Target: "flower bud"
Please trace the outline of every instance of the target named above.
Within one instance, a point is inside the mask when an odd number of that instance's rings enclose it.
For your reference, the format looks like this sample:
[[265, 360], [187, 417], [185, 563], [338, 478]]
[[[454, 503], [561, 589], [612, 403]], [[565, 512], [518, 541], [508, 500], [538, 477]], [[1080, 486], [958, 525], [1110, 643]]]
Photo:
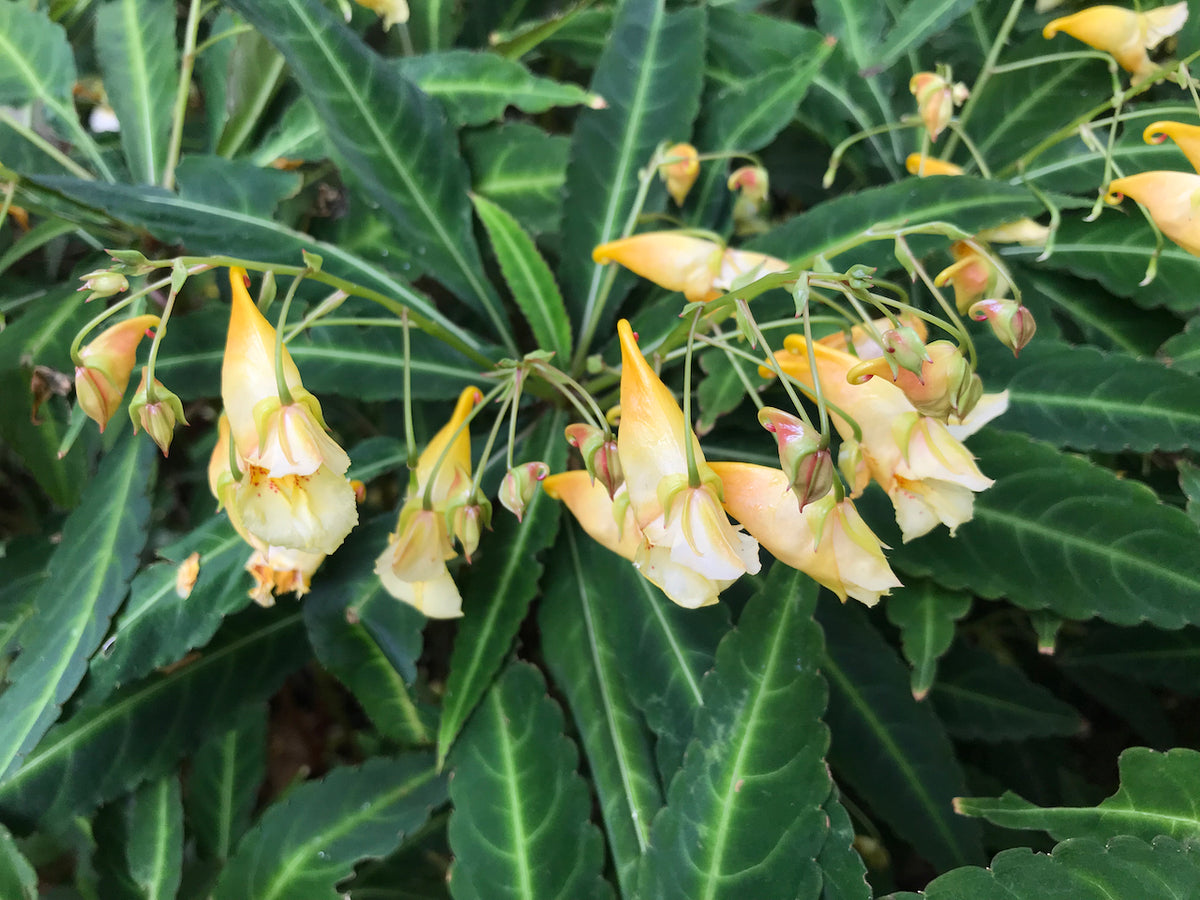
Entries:
[[902, 324], [899, 328], [886, 331], [881, 335], [886, 359], [890, 358], [898, 366], [915, 374], [920, 374], [924, 363], [933, 361], [923, 340], [916, 330]]
[[762, 203], [766, 200], [769, 188], [769, 180], [767, 170], [757, 165], [739, 167], [728, 177], [727, 186], [730, 191], [738, 190], [745, 197], [758, 203]]
[[668, 160], [674, 159], [660, 166], [659, 173], [676, 205], [682, 206], [691, 188], [697, 179], [700, 167], [696, 148], [690, 144], [680, 143], [669, 148], [665, 154]]
[[979, 301], [972, 305], [969, 312], [972, 318], [978, 321], [987, 320], [997, 338], [1006, 346], [1012, 350], [1015, 357], [1031, 341], [1036, 331], [1036, 323], [1032, 314], [1027, 308], [1012, 300], [1004, 299], [988, 299]]
[[135, 362], [137, 348], [147, 329], [158, 324], [159, 318], [151, 314], [131, 318], [110, 327], [79, 351], [75, 377], [77, 401], [89, 417], [96, 421], [102, 431], [120, 404]]
[[153, 400], [150, 399], [147, 383], [147, 368], [142, 366], [142, 375], [140, 384], [131, 401], [128, 410], [135, 435], [140, 427], [144, 428], [159, 447], [166, 458], [176, 423], [189, 424], [184, 416], [181, 401], [175, 394], [163, 386], [156, 378], [153, 382]]
[[594, 426], [583, 423], [574, 423], [565, 429], [566, 439], [570, 445], [580, 450], [586, 470], [593, 481], [599, 480], [612, 498], [624, 481], [623, 472], [617, 450], [617, 442], [606, 432]]
[[732, 173], [726, 183], [730, 191], [740, 191], [734, 203], [732, 214], [735, 226], [735, 232], [740, 235], [761, 234], [768, 230], [770, 226], [765, 216], [769, 186], [767, 170], [759, 166], [743, 166]]
[[932, 141], [936, 142], [937, 138], [946, 127], [953, 116], [954, 107], [963, 103], [970, 93], [962, 83], [952, 84], [941, 75], [929, 72], [922, 72], [914, 75], [910, 81], [910, 91], [917, 100], [918, 110]]
[[501, 483], [498, 498], [501, 504], [521, 521], [525, 511], [537, 488], [537, 484], [549, 474], [549, 466], [544, 462], [536, 461], [522, 464], [508, 470]]
[[92, 295], [87, 299], [105, 298], [126, 291], [129, 286], [125, 276], [116, 272], [105, 270], [97, 270], [81, 276], [80, 280], [84, 282], [78, 291], [92, 291]]
[[851, 384], [861, 384], [873, 377], [889, 377], [902, 390], [909, 401], [921, 414], [945, 421], [951, 413], [958, 413], [963, 385], [972, 372], [960, 349], [949, 341], [934, 341], [925, 347], [927, 357], [918, 374], [906, 369], [892, 369], [887, 358], [877, 358], [864, 361], [851, 368], [846, 377]]
[[469, 564], [480, 542], [483, 528], [490, 527], [492, 511], [491, 502], [481, 498], [480, 502], [452, 506], [450, 510], [450, 530], [460, 542], [465, 559]]
[[832, 488], [834, 476], [832, 455], [822, 435], [791, 414], [771, 407], [765, 407], [759, 411], [758, 419], [761, 425], [776, 436], [781, 467], [789, 482], [789, 488], [794, 492], [801, 511], [809, 503], [825, 496]]

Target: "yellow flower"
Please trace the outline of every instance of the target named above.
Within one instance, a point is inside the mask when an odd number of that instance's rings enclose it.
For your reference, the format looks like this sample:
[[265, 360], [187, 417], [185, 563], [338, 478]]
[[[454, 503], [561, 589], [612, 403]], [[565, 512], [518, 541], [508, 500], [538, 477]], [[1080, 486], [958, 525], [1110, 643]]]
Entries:
[[981, 299], [1003, 297], [1008, 292], [1008, 285], [993, 262], [985, 255], [965, 241], [955, 241], [951, 246], [951, 252], [955, 259], [953, 264], [940, 272], [935, 278], [935, 286], [942, 287], [949, 283], [954, 286], [956, 307], [961, 314], [965, 314], [972, 304]]
[[919, 72], [910, 79], [909, 89], [917, 101], [919, 113], [932, 142], [936, 142], [939, 135], [947, 126], [952, 118], [954, 107], [963, 104], [970, 93], [962, 83], [952, 83], [941, 75], [930, 72]]
[[403, 24], [409, 22], [410, 12], [407, 0], [355, 0], [358, 4], [375, 12], [383, 18], [383, 29], [388, 30], [394, 24]]
[[1200, 174], [1169, 171], [1152, 171], [1131, 175], [1111, 182], [1107, 190], [1110, 199], [1120, 200], [1120, 195], [1127, 195], [1145, 207], [1155, 223], [1165, 235], [1191, 254], [1200, 256]]
[[660, 166], [659, 173], [666, 185], [667, 190], [677, 206], [682, 206], [698, 176], [700, 167], [696, 148], [690, 144], [680, 143], [669, 148], [665, 154], [668, 159], [675, 160]]
[[836, 593], [843, 602], [850, 596], [871, 607], [884, 594], [900, 584], [887, 562], [878, 539], [864, 523], [850, 500], [837, 501], [830, 495], [807, 505], [801, 510], [788, 490], [788, 478], [781, 470], [745, 463], [713, 462], [711, 466], [722, 480], [725, 494], [724, 507], [729, 514], [738, 521], [779, 561], [803, 572]]
[[622, 352], [621, 422], [618, 434], [618, 451], [633, 515], [644, 536], [633, 561], [643, 574], [679, 605], [694, 607], [715, 603], [720, 592], [744, 573], [755, 573], [760, 569], [757, 542], [731, 524], [720, 506], [720, 481], [707, 465], [693, 433], [690, 438], [700, 484], [689, 485], [684, 416], [674, 397], [644, 360], [628, 321], [622, 320], [617, 324]]
[[963, 169], [958, 165], [919, 153], [912, 153], [906, 159], [906, 169], [910, 174], [922, 176], [935, 176], [939, 175], [954, 176], [963, 174]]
[[[945, 422], [952, 413], [960, 418], [970, 412], [982, 392], [981, 386], [959, 348], [949, 341], [941, 340], [924, 345], [925, 358], [920, 364], [920, 376], [910, 369], [898, 367], [894, 374], [888, 359], [882, 353], [857, 363], [846, 375], [851, 384], [860, 384], [871, 378], [885, 378], [898, 386], [915, 409], [922, 414]], [[794, 341], [798, 352], [803, 352], [803, 341]]]
[[75, 382], [77, 401], [86, 414], [97, 423], [102, 431], [120, 404], [135, 364], [137, 348], [147, 329], [158, 325], [160, 318], [151, 314], [127, 319], [106, 329], [79, 351], [80, 364], [75, 371]]
[[210, 457], [208, 475], [210, 489], [221, 505], [226, 507], [232, 527], [252, 549], [252, 554], [244, 567], [256, 581], [248, 595], [263, 607], [273, 606], [275, 595], [291, 592], [298, 598], [308, 592], [311, 578], [324, 559], [326, 554], [270, 545], [246, 529], [237, 506], [232, 502], [237, 492], [237, 483], [232, 473], [230, 455], [230, 429], [228, 419], [223, 413], [218, 422], [218, 440]]
[[593, 480], [585, 470], [574, 470], [548, 476], [540, 483], [550, 497], [562, 501], [590, 537], [610, 551], [632, 561], [642, 540], [642, 534], [633, 517], [633, 513], [622, 488], [617, 491], [619, 502], [614, 502], [604, 485], [599, 480]]
[[1178, 146], [1195, 170], [1200, 173], [1200, 126], [1168, 121], [1157, 121], [1146, 127], [1143, 132], [1143, 139], [1146, 143], [1159, 144], [1169, 138]]
[[[419, 456], [408, 495], [399, 515], [396, 530], [388, 537], [388, 544], [376, 561], [375, 570], [386, 590], [393, 596], [413, 606], [430, 618], [450, 618], [462, 616], [461, 597], [445, 562], [458, 556], [453, 546], [450, 521], [456, 509], [468, 501], [471, 485], [471, 453], [469, 430], [463, 426], [482, 396], [476, 387], [468, 387], [461, 392], [450, 420], [437, 433]], [[466, 546], [468, 535], [457, 535]], [[424, 501], [428, 489], [429, 507]]]
[[233, 300], [222, 374], [222, 398], [243, 476], [237, 481], [229, 502], [248, 531], [268, 545], [324, 555], [334, 551], [358, 522], [354, 491], [344, 474], [349, 465], [348, 455], [327, 435], [318, 400], [305, 390], [289, 352], [283, 348], [282, 370], [293, 402], [285, 404], [280, 400], [275, 373], [275, 329], [262, 317], [246, 291], [244, 269], [231, 268], [230, 273]]
[[[923, 535], [941, 522], [953, 530], [973, 516], [973, 493], [986, 489], [993, 483], [980, 472], [968, 450], [938, 420], [920, 415], [897, 386], [884, 378], [872, 378], [859, 385], [848, 383], [847, 374], [860, 362], [856, 357], [819, 343], [813, 345], [823, 395], [858, 423], [862, 439], [856, 443], [850, 423], [834, 413], [832, 420], [843, 438], [842, 457], [855, 463], [848, 475], [853, 487], [853, 496], [858, 496], [871, 478], [878, 482], [891, 498], [904, 541]], [[775, 354], [784, 372], [810, 386], [814, 382], [809, 367], [807, 344], [800, 334], [785, 338], [785, 349]], [[771, 370], [760, 366], [759, 374], [769, 378]], [[988, 408], [996, 416], [1004, 409]]]
[[1126, 8], [1104, 5], [1087, 8], [1072, 15], [1055, 19], [1044, 27], [1043, 36], [1048, 39], [1062, 31], [1098, 50], [1110, 53], [1121, 67], [1134, 74], [1135, 80], [1147, 76], [1154, 68], [1147, 53], [1167, 37], [1176, 33], [1182, 28], [1188, 17], [1188, 3], [1181, 2], [1140, 13]]
[[602, 264], [615, 262], [669, 290], [682, 292], [688, 301], [707, 302], [731, 290], [736, 283], [788, 269], [787, 262], [760, 253], [725, 248], [712, 241], [677, 232], [662, 231], [645, 233], [603, 244], [593, 250], [593, 261]]

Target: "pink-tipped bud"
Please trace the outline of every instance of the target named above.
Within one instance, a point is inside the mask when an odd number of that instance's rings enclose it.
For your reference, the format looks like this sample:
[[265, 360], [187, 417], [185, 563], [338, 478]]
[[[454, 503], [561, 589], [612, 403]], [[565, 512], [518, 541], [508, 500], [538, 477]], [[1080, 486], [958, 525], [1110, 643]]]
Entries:
[[727, 181], [727, 186], [730, 191], [740, 191], [743, 196], [758, 203], [765, 201], [769, 190], [769, 180], [767, 170], [760, 166], [753, 165], [739, 167], [730, 175]]
[[128, 410], [135, 435], [140, 427], [144, 428], [166, 457], [168, 453], [176, 424], [188, 425], [180, 399], [157, 380], [153, 381], [153, 400], [147, 384], [147, 368], [142, 366], [142, 376], [140, 384], [131, 401]]
[[137, 347], [147, 330], [160, 322], [157, 316], [145, 315], [131, 318], [109, 327], [80, 350], [75, 375], [77, 401], [89, 417], [96, 421], [102, 431], [119, 406], [135, 363]]
[[116, 272], [104, 270], [97, 270], [79, 277], [83, 284], [77, 291], [91, 291], [92, 295], [87, 299], [105, 298], [126, 291], [129, 286], [125, 276]]
[[923, 340], [913, 327], [902, 325], [898, 328], [885, 331], [882, 335], [882, 346], [886, 357], [891, 359], [898, 367], [919, 375], [924, 364], [933, 361]]
[[669, 148], [665, 153], [666, 158], [671, 161], [662, 165], [659, 170], [660, 175], [666, 184], [667, 190], [677, 205], [682, 207], [687, 195], [697, 179], [699, 172], [698, 152], [694, 146], [681, 142]]
[[910, 81], [910, 91], [916, 99], [919, 113], [932, 141], [936, 142], [937, 138], [949, 123], [953, 115], [954, 107], [963, 103], [969, 95], [968, 89], [961, 83], [952, 84], [948, 79], [939, 74], [928, 72], [922, 72], [914, 75]]
[[822, 498], [831, 490], [835, 476], [832, 455], [822, 435], [793, 415], [771, 407], [764, 407], [758, 414], [758, 422], [776, 437], [781, 467], [801, 509], [809, 503]]
[[593, 481], [599, 480], [612, 498], [624, 481], [624, 476], [617, 450], [617, 442], [603, 430], [586, 423], [575, 423], [566, 427], [565, 433], [568, 443], [580, 451], [586, 470]]
[[769, 180], [767, 170], [759, 166], [744, 166], [737, 169], [730, 175], [727, 184], [729, 190], [738, 192], [733, 209], [733, 216], [736, 233], [740, 235], [757, 234], [767, 231], [770, 227], [765, 215], [768, 203]]
[[1032, 314], [1026, 307], [1008, 299], [985, 299], [977, 302], [970, 307], [970, 316], [977, 321], [987, 320], [995, 336], [1016, 355], [1031, 341], [1036, 332], [1036, 323]]
[[523, 464], [508, 470], [501, 483], [498, 498], [501, 504], [521, 521], [528, 505], [532, 499], [539, 483], [549, 474], [549, 466], [544, 462], [536, 461]]

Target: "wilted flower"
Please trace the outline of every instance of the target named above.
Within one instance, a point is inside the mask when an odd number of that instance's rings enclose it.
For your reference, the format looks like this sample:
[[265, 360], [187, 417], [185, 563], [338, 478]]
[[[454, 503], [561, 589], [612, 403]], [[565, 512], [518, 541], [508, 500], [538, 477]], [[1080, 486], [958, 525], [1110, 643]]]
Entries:
[[931, 141], [935, 142], [952, 118], [954, 107], [962, 105], [970, 93], [963, 83], [953, 83], [941, 75], [930, 72], [920, 72], [911, 77], [909, 87], [918, 104], [918, 110]]
[[738, 192], [732, 212], [736, 233], [740, 235], [762, 233], [769, 229], [769, 224], [764, 218], [769, 188], [769, 179], [767, 169], [757, 165], [739, 167], [728, 177], [727, 186], [729, 190]]
[[667, 190], [677, 206], [682, 206], [688, 193], [698, 177], [700, 167], [696, 147], [686, 143], [679, 143], [671, 147], [665, 152], [665, 156], [669, 161], [659, 167], [659, 173], [666, 185]]
[[609, 432], [586, 423], [572, 423], [565, 428], [565, 435], [568, 443], [580, 451], [587, 472], [592, 479], [597, 480], [605, 487], [610, 497], [614, 496], [624, 481], [617, 445]]
[[77, 401], [86, 414], [97, 423], [102, 431], [120, 405], [136, 360], [137, 347], [148, 329], [158, 325], [160, 318], [151, 314], [127, 319], [106, 329], [78, 352], [80, 364], [75, 368], [75, 382]]
[[280, 399], [275, 366], [275, 330], [263, 317], [247, 294], [244, 269], [231, 268], [232, 307], [222, 372], [222, 395], [234, 445], [244, 470], [230, 501], [247, 530], [267, 545], [320, 554], [332, 553], [358, 521], [353, 488], [344, 476], [350, 462], [343, 449], [328, 436], [318, 401], [304, 389], [298, 371], [285, 346], [282, 350], [282, 369], [291, 402]]
[[1163, 233], [1189, 253], [1200, 257], [1200, 174], [1169, 171], [1150, 171], [1120, 178], [1110, 183], [1107, 190], [1108, 198], [1117, 202], [1124, 194], [1145, 206], [1150, 216]]
[[1182, 28], [1188, 17], [1188, 3], [1181, 2], [1140, 13], [1130, 9], [1108, 5], [1090, 7], [1071, 15], [1053, 20], [1044, 27], [1043, 36], [1048, 39], [1062, 31], [1098, 50], [1110, 53], [1121, 67], [1134, 74], [1135, 80], [1147, 76], [1154, 68], [1147, 53], [1168, 37], [1176, 33]]
[[740, 280], [786, 270], [789, 266], [784, 261], [759, 253], [726, 248], [712, 241], [677, 232], [662, 231], [645, 233], [603, 244], [593, 250], [593, 261], [602, 264], [615, 262], [669, 290], [682, 292], [688, 301], [707, 302], [727, 292]]
[[[617, 323], [622, 353], [621, 388], [621, 423], [618, 435], [618, 446], [630, 505], [644, 538], [635, 556], [635, 565], [673, 601], [689, 608], [715, 603], [720, 592], [745, 572], [755, 573], [760, 569], [756, 542], [731, 524], [720, 506], [720, 482], [705, 463], [698, 441], [685, 427], [682, 411], [674, 397], [644, 360], [628, 321]], [[689, 483], [687, 440], [691, 442], [698, 483]]]
[[1143, 139], [1146, 143], [1159, 144], [1169, 138], [1178, 146], [1195, 170], [1200, 173], [1200, 126], [1168, 121], [1156, 121], [1143, 130]]
[[469, 432], [465, 424], [482, 395], [477, 388], [469, 387], [461, 392], [450, 420], [435, 435], [419, 456], [408, 495], [399, 515], [396, 529], [389, 537], [387, 546], [376, 561], [375, 570], [391, 595], [413, 606], [430, 618], [450, 618], [462, 616], [461, 597], [445, 562], [457, 556], [452, 543], [452, 533], [457, 535], [465, 548], [478, 540], [468, 516], [455, 516], [455, 511], [467, 506], [471, 489], [471, 453]]
[[155, 400], [149, 401], [147, 385], [147, 368], [143, 366], [141, 381], [137, 390], [129, 405], [129, 412], [135, 435], [140, 427], [145, 429], [159, 447], [165, 457], [168, 453], [176, 423], [188, 424], [184, 415], [180, 399], [154, 378], [154, 386]]
[[726, 511], [739, 522], [779, 561], [803, 572], [836, 593], [843, 602], [850, 596], [871, 607], [884, 594], [900, 584], [884, 557], [879, 540], [864, 523], [849, 499], [839, 500], [830, 495], [801, 509], [788, 496], [788, 477], [780, 470], [745, 463], [715, 462], [710, 464], [724, 485]]

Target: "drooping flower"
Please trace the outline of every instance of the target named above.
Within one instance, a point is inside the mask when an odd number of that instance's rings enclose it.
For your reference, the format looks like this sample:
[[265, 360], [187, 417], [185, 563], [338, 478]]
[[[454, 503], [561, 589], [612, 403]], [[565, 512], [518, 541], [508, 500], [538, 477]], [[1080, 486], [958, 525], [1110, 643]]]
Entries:
[[989, 299], [974, 303], [969, 311], [972, 318], [978, 321], [987, 320], [998, 340], [1013, 351], [1015, 357], [1031, 341], [1036, 331], [1036, 323], [1032, 314], [1026, 307], [1011, 300]]
[[106, 329], [79, 351], [80, 364], [75, 368], [75, 382], [77, 401], [87, 415], [97, 423], [102, 432], [120, 404], [135, 364], [138, 345], [148, 329], [159, 325], [159, 316], [143, 315], [127, 319]]
[[946, 128], [953, 116], [954, 107], [963, 104], [969, 95], [969, 91], [963, 83], [952, 83], [948, 78], [934, 72], [920, 72], [911, 77], [909, 88], [917, 102], [919, 113], [932, 142], [936, 142], [939, 135]]
[[[621, 422], [618, 434], [618, 448], [634, 518], [644, 537], [635, 555], [635, 565], [673, 601], [689, 608], [715, 603], [720, 592], [744, 573], [755, 573], [760, 569], [756, 541], [732, 525], [720, 506], [720, 482], [706, 464], [697, 439], [685, 429], [683, 413], [673, 395], [644, 360], [627, 320], [617, 323], [622, 353], [621, 390]], [[687, 440], [691, 440], [696, 482], [689, 480]]]
[[593, 251], [593, 261], [602, 264], [615, 262], [669, 290], [682, 292], [688, 301], [705, 302], [721, 296], [743, 280], [785, 270], [789, 267], [784, 261], [761, 253], [725, 248], [713, 241], [677, 232], [662, 231], [643, 233], [597, 246]]
[[973, 303], [986, 297], [1002, 297], [1008, 291], [1008, 284], [990, 258], [965, 241], [956, 241], [950, 246], [955, 263], [938, 273], [934, 280], [936, 286], [943, 287], [948, 283], [954, 286], [956, 308], [964, 315]]
[[[208, 475], [210, 490], [227, 512], [231, 523], [235, 530], [253, 550], [244, 568], [255, 579], [249, 595], [260, 606], [268, 607], [274, 604], [276, 596], [291, 592], [298, 598], [308, 592], [311, 578], [324, 559], [326, 554], [269, 545], [248, 530], [242, 520], [239, 509], [233, 502], [237, 491], [237, 482], [232, 468], [230, 428], [227, 416], [222, 414], [218, 422], [218, 439], [210, 457]], [[244, 464], [238, 459], [239, 472]]]
[[[973, 493], [986, 489], [993, 482], [980, 472], [968, 450], [950, 434], [945, 423], [918, 413], [899, 387], [884, 378], [872, 378], [858, 385], [847, 382], [847, 375], [860, 361], [855, 357], [817, 342], [812, 345], [823, 394], [828, 400], [857, 422], [862, 438], [856, 442], [852, 425], [836, 413], [831, 418], [843, 438], [842, 457], [855, 461], [848, 476], [857, 497], [872, 478], [890, 495], [905, 542], [926, 533], [941, 522], [953, 530], [973, 516]], [[774, 354], [784, 372], [811, 386], [814, 380], [809, 365], [807, 344], [800, 334], [785, 338], [785, 349]], [[759, 374], [770, 378], [772, 370], [760, 366]], [[990, 409], [996, 416], [1004, 410]]]
[[176, 423], [188, 424], [183, 412], [182, 404], [178, 396], [166, 388], [155, 378], [153, 382], [155, 397], [152, 403], [149, 399], [147, 381], [147, 368], [143, 366], [141, 380], [128, 409], [135, 435], [140, 427], [144, 428], [159, 447], [165, 457], [167, 456]]
[[1155, 223], [1165, 235], [1191, 254], [1200, 256], [1200, 174], [1169, 171], [1150, 171], [1123, 177], [1110, 183], [1107, 190], [1108, 197], [1118, 201], [1121, 195], [1128, 196], [1144, 206]]
[[502, 505], [516, 516], [518, 521], [522, 520], [524, 513], [536, 490], [537, 484], [549, 474], [549, 466], [544, 462], [536, 461], [522, 464], [507, 471], [502, 481], [498, 496]]
[[477, 536], [470, 527], [470, 517], [454, 515], [470, 501], [471, 481], [471, 456], [470, 435], [465, 423], [482, 396], [476, 387], [468, 387], [461, 392], [451, 418], [434, 436], [419, 456], [408, 495], [399, 515], [395, 531], [389, 535], [388, 544], [376, 561], [375, 570], [386, 590], [394, 597], [408, 603], [430, 618], [454, 618], [462, 615], [462, 598], [445, 562], [457, 556], [452, 540], [455, 535], [467, 549]]
[[696, 147], [686, 143], [672, 145], [665, 153], [666, 158], [673, 161], [663, 164], [659, 169], [659, 173], [666, 185], [667, 190], [677, 206], [682, 206], [698, 176], [700, 168]]
[[726, 511], [739, 522], [779, 561], [803, 572], [836, 593], [843, 602], [850, 596], [871, 607], [884, 594], [900, 584], [883, 555], [881, 543], [861, 519], [850, 499], [837, 500], [829, 495], [800, 509], [788, 492], [788, 477], [780, 470], [746, 463], [712, 462], [711, 466], [721, 479], [724, 487]]
[[1143, 78], [1152, 72], [1154, 67], [1147, 52], [1182, 28], [1188, 17], [1188, 2], [1180, 2], [1143, 12], [1110, 5], [1089, 7], [1071, 15], [1053, 20], [1044, 27], [1043, 36], [1049, 40], [1061, 31], [1100, 51], [1110, 53], [1120, 66], [1134, 75], [1135, 80]]
[[[889, 379], [901, 389], [908, 400], [919, 413], [945, 422], [952, 414], [961, 419], [969, 413], [982, 394], [982, 386], [977, 375], [973, 372], [959, 348], [949, 341], [936, 341], [924, 346], [926, 353], [917, 372], [903, 366], [898, 366], [886, 354], [858, 362], [847, 374], [847, 379], [854, 385], [876, 377]], [[793, 341], [799, 351], [803, 349], [803, 341]]]
[[1159, 144], [1169, 138], [1175, 143], [1196, 171], [1200, 173], [1200, 126], [1170, 121], [1157, 121], [1146, 127], [1143, 132], [1143, 140], [1150, 144]]
[[233, 442], [244, 471], [229, 501], [247, 530], [267, 545], [323, 555], [334, 551], [358, 521], [354, 490], [344, 475], [351, 461], [327, 433], [318, 400], [305, 390], [290, 353], [283, 347], [281, 365], [290, 403], [280, 397], [275, 368], [275, 330], [261, 315], [246, 290], [244, 269], [231, 268], [232, 307], [222, 372], [222, 396]]
[[622, 489], [617, 492], [621, 502], [615, 503], [601, 482], [592, 480], [585, 470], [573, 470], [547, 476], [541, 483], [543, 489], [551, 497], [564, 503], [586, 533], [599, 544], [632, 562], [642, 541], [642, 535], [633, 516], [633, 511]]
[[740, 235], [759, 234], [769, 230], [769, 224], [765, 216], [768, 203], [769, 175], [766, 169], [758, 165], [748, 165], [737, 168], [727, 179], [728, 190], [737, 192], [732, 213], [736, 233]]

